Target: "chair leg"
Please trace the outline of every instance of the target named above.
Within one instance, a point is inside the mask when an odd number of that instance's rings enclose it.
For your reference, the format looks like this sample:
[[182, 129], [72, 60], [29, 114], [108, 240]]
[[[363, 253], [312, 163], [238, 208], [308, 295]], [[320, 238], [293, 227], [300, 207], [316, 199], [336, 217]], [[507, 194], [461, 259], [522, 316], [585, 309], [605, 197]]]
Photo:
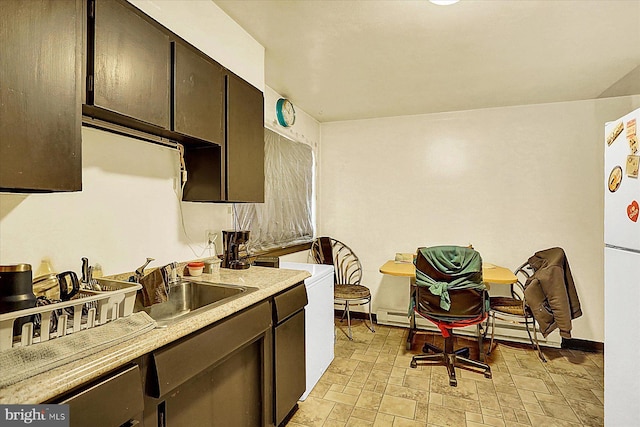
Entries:
[[541, 360], [546, 363], [547, 361], [544, 355], [541, 350], [537, 337], [537, 329], [535, 324], [535, 320], [532, 321], [533, 333], [533, 339], [531, 340], [531, 336], [529, 329], [529, 323], [527, 318], [525, 321], [525, 325], [530, 339], [535, 347]]
[[369, 315], [370, 325], [369, 329], [374, 333], [375, 333], [375, 330], [374, 325], [372, 319], [371, 303], [371, 299], [370, 298], [368, 303]]
[[413, 357], [410, 364], [411, 368], [417, 368], [418, 361], [437, 362], [445, 363], [448, 373], [450, 386], [457, 386], [457, 380], [455, 372], [456, 365], [465, 365], [484, 370], [484, 376], [490, 379], [492, 376], [490, 367], [485, 363], [468, 358], [469, 348], [464, 348], [453, 351], [453, 342], [454, 336], [445, 338], [445, 346], [444, 350], [438, 348], [426, 342], [423, 351], [425, 352], [430, 350], [435, 352], [435, 354], [425, 354], [417, 355]]
[[346, 311], [348, 324], [348, 332], [349, 330], [348, 338], [351, 340], [353, 340], [351, 327], [350, 316], [349, 307], [349, 303], [347, 300], [345, 303], [346, 307]]
[[[432, 344], [425, 342], [423, 347], [422, 352], [426, 354], [430, 351], [435, 354], [448, 353], [450, 352], [442, 349]], [[469, 357], [469, 352], [470, 352], [468, 347], [464, 347], [457, 350], [451, 351], [452, 354], [459, 355], [465, 357]]]
[[455, 372], [456, 356], [455, 354], [445, 354], [445, 359], [446, 367], [448, 372], [449, 380], [449, 385], [455, 387], [457, 387], [457, 380]]
[[423, 353], [427, 353], [430, 351], [436, 354], [443, 353], [443, 350], [440, 348], [434, 345], [425, 342], [423, 347], [422, 350]]
[[488, 357], [490, 355], [493, 348], [494, 339], [495, 327], [495, 313], [491, 313], [490, 315], [491, 321], [491, 336], [489, 348], [487, 354]]
[[479, 354], [480, 361], [484, 362], [485, 358], [483, 342], [483, 333], [480, 322], [477, 326], [477, 338], [478, 342]]
[[345, 310], [344, 308], [343, 313], [340, 319], [341, 323], [343, 321], [347, 313], [347, 306], [345, 301]]
[[484, 374], [485, 378], [491, 379], [492, 377], [491, 371], [489, 366], [485, 363], [464, 357], [456, 356], [456, 357], [455, 361], [464, 364], [475, 367], [476, 368], [483, 369], [485, 370]]
[[413, 337], [414, 337], [416, 332], [415, 321], [415, 312], [412, 310], [409, 320], [410, 321], [410, 325], [406, 342], [406, 350], [411, 350], [413, 341]]
[[454, 353], [456, 356], [467, 357], [468, 359], [470, 352], [470, 351], [468, 347], [464, 347], [454, 351]]
[[444, 363], [446, 359], [445, 353], [438, 353], [434, 354], [424, 354], [413, 356], [410, 364], [411, 368], [417, 368], [417, 361], [422, 361], [437, 362]]

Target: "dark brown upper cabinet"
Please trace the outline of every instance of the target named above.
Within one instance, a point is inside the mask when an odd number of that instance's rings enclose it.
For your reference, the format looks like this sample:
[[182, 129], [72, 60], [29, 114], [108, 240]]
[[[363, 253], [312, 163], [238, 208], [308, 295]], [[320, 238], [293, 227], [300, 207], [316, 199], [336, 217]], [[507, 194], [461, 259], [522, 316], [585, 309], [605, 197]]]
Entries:
[[224, 144], [224, 71], [221, 65], [202, 54], [194, 48], [187, 44], [178, 40], [174, 42], [174, 130], [184, 135], [191, 136], [206, 141], [214, 142], [220, 145]]
[[225, 172], [223, 156], [223, 146], [219, 146], [214, 144], [199, 146], [189, 146], [185, 147], [185, 162], [188, 174], [188, 179], [184, 187], [182, 199], [185, 201], [198, 202], [226, 202], [225, 183]]
[[228, 72], [227, 79], [227, 139], [225, 156], [226, 160], [226, 200], [232, 202], [264, 202], [264, 99], [261, 91], [234, 74]]
[[188, 179], [184, 189], [183, 200], [202, 202], [264, 202], [264, 100], [262, 92], [233, 73], [226, 71], [225, 82], [225, 97], [226, 101], [225, 118], [226, 137], [223, 145], [212, 144], [208, 146], [187, 146], [185, 152], [185, 160], [188, 173]]
[[[89, 40], [91, 56], [88, 67], [89, 81], [87, 104], [103, 109], [94, 112], [94, 116], [143, 130], [149, 130], [142, 124], [148, 124], [161, 129], [170, 129], [170, 104], [171, 52], [168, 32], [156, 22], [140, 12], [124, 0], [96, 0], [89, 16], [93, 39]], [[112, 116], [106, 112], [117, 113]]]
[[176, 141], [184, 145], [188, 177], [182, 200], [206, 202], [264, 202], [264, 98], [262, 92], [231, 72], [124, 0], [91, 0], [88, 7], [87, 78], [86, 104], [82, 110], [83, 114], [100, 122], [87, 120], [88, 124], [154, 142]]
[[2, 0], [0, 7], [0, 43], [2, 47], [0, 73], [0, 191], [23, 192], [75, 191], [82, 189], [81, 132], [82, 61], [83, 41], [83, 2], [79, 0]]

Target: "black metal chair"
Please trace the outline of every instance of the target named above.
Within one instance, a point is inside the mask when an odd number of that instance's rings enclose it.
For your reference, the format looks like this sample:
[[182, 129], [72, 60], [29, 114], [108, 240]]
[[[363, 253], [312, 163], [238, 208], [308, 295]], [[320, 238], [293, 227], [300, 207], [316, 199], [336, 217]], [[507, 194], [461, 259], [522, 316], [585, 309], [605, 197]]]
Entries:
[[535, 320], [532, 313], [525, 300], [524, 287], [526, 282], [532, 275], [534, 271], [527, 261], [519, 267], [514, 272], [518, 280], [516, 283], [512, 284], [510, 289], [511, 297], [495, 296], [497, 297], [490, 297], [490, 309], [485, 330], [485, 335], [491, 327], [491, 336], [489, 348], [487, 355], [490, 355], [493, 348], [496, 319], [502, 321], [525, 326], [530, 341], [532, 345], [537, 351], [540, 358], [543, 362], [547, 361], [539, 345], [537, 337], [537, 328]]
[[[437, 325], [445, 340], [444, 350], [426, 342], [422, 350], [424, 354], [413, 356], [410, 366], [415, 369], [420, 361], [444, 363], [448, 371], [450, 386], [457, 386], [455, 367], [467, 366], [482, 369], [486, 378], [491, 378], [491, 369], [487, 364], [469, 358], [469, 347], [454, 350], [454, 340], [453, 329], [480, 324], [487, 318], [488, 306], [488, 294], [482, 280], [482, 261], [479, 253], [469, 247], [447, 246], [440, 246], [428, 248], [419, 248], [415, 262], [416, 268], [416, 285], [412, 303], [414, 312]], [[482, 348], [482, 334], [478, 333], [479, 347]], [[436, 354], [426, 354], [431, 352]]]
[[362, 269], [360, 261], [353, 251], [345, 244], [335, 239], [328, 237], [319, 237], [312, 243], [311, 254], [316, 263], [321, 264], [333, 265], [335, 273], [334, 276], [334, 302], [345, 306], [341, 321], [342, 321], [346, 315], [348, 323], [348, 335], [349, 339], [353, 339], [351, 328], [350, 313], [350, 306], [364, 305], [368, 303], [368, 312], [370, 325], [366, 326], [373, 332], [375, 332], [372, 319], [371, 306], [371, 293], [369, 288], [360, 284], [362, 276]]

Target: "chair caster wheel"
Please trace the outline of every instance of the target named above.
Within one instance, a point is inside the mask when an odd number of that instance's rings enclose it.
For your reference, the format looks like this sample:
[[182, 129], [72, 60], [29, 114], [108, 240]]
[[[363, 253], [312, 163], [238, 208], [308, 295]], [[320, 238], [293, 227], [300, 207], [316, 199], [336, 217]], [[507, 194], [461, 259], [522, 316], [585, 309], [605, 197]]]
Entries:
[[457, 387], [457, 379], [450, 379], [449, 381], [449, 385], [453, 387]]
[[416, 367], [417, 369], [417, 362], [414, 360], [413, 359], [410, 363], [410, 367], [415, 369]]
[[490, 379], [492, 378], [492, 373], [490, 372], [485, 372], [484, 375], [485, 378]]

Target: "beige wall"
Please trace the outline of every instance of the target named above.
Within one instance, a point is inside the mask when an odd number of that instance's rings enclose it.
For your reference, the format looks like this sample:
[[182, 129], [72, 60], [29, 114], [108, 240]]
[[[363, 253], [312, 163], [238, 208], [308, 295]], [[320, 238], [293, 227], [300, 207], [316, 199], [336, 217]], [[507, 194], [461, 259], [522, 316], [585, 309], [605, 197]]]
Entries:
[[[155, 266], [177, 260], [191, 259], [205, 254], [205, 230], [218, 231], [232, 227], [228, 204], [179, 203], [174, 188], [174, 182], [178, 175], [178, 153], [174, 150], [93, 129], [83, 128], [83, 192], [23, 195], [13, 194], [0, 194], [0, 264], [28, 262], [36, 269], [42, 257], [50, 256], [57, 271], [71, 269], [79, 273], [81, 257], [88, 256], [91, 262], [102, 264], [105, 274], [128, 271], [139, 266], [146, 257], [156, 258]], [[131, 0], [132, 3], [215, 59], [264, 91], [264, 48], [209, 0], [194, 0], [186, 7], [184, 1], [164, 0]], [[183, 230], [180, 207], [182, 207], [186, 234]]]
[[[146, 257], [157, 258], [152, 267], [177, 260], [187, 260], [209, 254], [205, 249], [205, 230], [217, 232], [233, 227], [230, 204], [179, 203], [174, 186], [178, 173], [178, 154], [175, 150], [90, 128], [83, 128], [83, 191], [75, 193], [31, 194], [0, 194], [0, 264], [28, 262], [36, 269], [42, 257], [50, 257], [57, 271], [72, 270], [79, 272], [81, 258], [85, 256], [93, 263], [101, 263], [105, 274], [129, 271], [141, 265]], [[190, 1], [187, 9], [183, 1], [131, 0], [132, 3], [221, 63], [265, 92], [265, 123], [273, 128], [274, 103], [280, 96], [264, 84], [264, 49], [211, 1]], [[296, 127], [288, 131], [290, 135], [317, 148], [319, 140], [319, 124], [304, 112], [298, 109]], [[217, 251], [222, 251], [220, 234]]]
[[[171, 262], [205, 256], [205, 229], [217, 231], [230, 226], [230, 217], [227, 213], [227, 205], [179, 203], [174, 187], [174, 180], [178, 176], [179, 160], [177, 151], [137, 140], [90, 128], [83, 128], [83, 190], [79, 192], [24, 195], [0, 194], [0, 264], [29, 262], [36, 269], [42, 257], [50, 257], [56, 271], [73, 270], [79, 273], [82, 257], [88, 257], [92, 263], [101, 263], [105, 274], [132, 271], [148, 257], [157, 259], [151, 266], [158, 266]], [[183, 232], [180, 217], [181, 204], [187, 233]]]
[[[602, 143], [604, 123], [640, 106], [640, 96], [585, 101], [323, 124], [318, 132], [318, 123], [300, 111], [299, 123], [287, 132], [313, 145], [321, 138], [319, 151], [318, 216], [319, 234], [330, 234], [350, 244], [362, 258], [366, 282], [374, 291], [374, 307], [405, 308], [407, 300], [405, 283], [402, 279], [383, 277], [377, 268], [397, 251], [412, 252], [421, 245], [473, 243], [487, 261], [513, 268], [539, 249], [557, 245], [566, 249], [577, 281], [585, 315], [574, 323], [574, 337], [603, 341], [602, 230]], [[182, 203], [186, 233], [182, 229], [179, 206], [173, 189], [177, 172], [177, 152], [93, 129], [83, 129], [83, 192], [26, 195], [0, 194], [0, 264], [27, 262], [37, 266], [42, 256], [50, 256], [57, 270], [78, 269], [82, 255], [102, 264], [106, 274], [134, 268], [147, 256], [158, 258], [156, 264], [193, 257], [202, 252], [205, 229], [218, 231], [230, 227], [229, 205]], [[265, 124], [272, 124], [272, 102], [279, 96], [264, 86], [264, 49], [209, 0], [192, 1], [187, 9], [181, 0], [130, 0], [134, 4], [266, 93]], [[291, 260], [304, 262], [307, 254], [296, 254]]]
[[408, 286], [403, 279], [386, 277], [378, 272], [379, 266], [399, 252], [414, 252], [417, 247], [444, 244], [473, 244], [487, 262], [515, 268], [537, 250], [558, 246], [565, 249], [578, 285], [584, 316], [574, 322], [574, 338], [604, 341], [603, 305], [603, 124], [640, 106], [640, 96], [583, 101], [330, 123], [321, 124], [321, 134], [318, 226], [319, 234], [331, 235], [345, 242], [355, 250], [363, 262], [364, 282], [373, 290], [373, 309], [384, 308], [407, 309]]

